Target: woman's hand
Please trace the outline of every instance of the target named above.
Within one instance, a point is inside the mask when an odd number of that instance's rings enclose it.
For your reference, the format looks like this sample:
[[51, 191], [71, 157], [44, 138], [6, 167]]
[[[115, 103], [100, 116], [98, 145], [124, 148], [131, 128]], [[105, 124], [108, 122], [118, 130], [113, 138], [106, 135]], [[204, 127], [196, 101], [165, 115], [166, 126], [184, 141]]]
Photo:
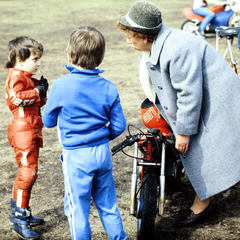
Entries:
[[177, 149], [181, 152], [184, 153], [186, 153], [188, 149], [189, 143], [189, 136], [177, 134], [176, 138], [175, 147]]

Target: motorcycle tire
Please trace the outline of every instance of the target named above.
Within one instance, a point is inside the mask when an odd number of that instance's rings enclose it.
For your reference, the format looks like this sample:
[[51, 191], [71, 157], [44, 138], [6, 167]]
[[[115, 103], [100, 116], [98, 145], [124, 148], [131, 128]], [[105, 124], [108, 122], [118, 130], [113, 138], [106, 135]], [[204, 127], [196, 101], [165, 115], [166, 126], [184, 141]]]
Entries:
[[146, 174], [143, 178], [143, 183], [140, 195], [141, 209], [141, 219], [138, 219], [137, 226], [137, 239], [140, 240], [147, 240], [151, 239], [152, 234], [153, 236], [155, 225], [155, 220], [157, 212], [157, 180], [155, 175], [151, 174]]
[[195, 33], [195, 32], [198, 28], [195, 23], [189, 20], [187, 20], [182, 24], [181, 29], [182, 30], [183, 30], [192, 34]]

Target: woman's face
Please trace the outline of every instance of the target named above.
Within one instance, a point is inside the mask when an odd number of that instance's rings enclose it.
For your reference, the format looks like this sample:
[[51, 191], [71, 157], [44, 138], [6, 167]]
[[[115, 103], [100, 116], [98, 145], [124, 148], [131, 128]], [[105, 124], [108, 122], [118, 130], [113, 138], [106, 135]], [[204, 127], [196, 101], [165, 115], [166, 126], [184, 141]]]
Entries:
[[124, 31], [124, 33], [127, 38], [127, 43], [130, 44], [131, 44], [131, 46], [135, 49], [139, 51], [144, 51], [151, 50], [151, 47], [152, 43], [149, 43], [147, 40], [147, 38], [142, 38], [134, 37], [132, 33], [127, 31]]

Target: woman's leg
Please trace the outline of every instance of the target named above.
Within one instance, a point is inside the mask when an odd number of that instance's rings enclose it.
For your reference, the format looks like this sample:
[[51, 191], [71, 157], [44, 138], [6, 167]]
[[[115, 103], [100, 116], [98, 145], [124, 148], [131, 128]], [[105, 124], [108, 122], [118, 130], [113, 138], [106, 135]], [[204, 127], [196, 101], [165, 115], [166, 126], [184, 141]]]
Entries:
[[194, 202], [191, 208], [187, 210], [184, 214], [178, 217], [175, 222], [177, 226], [184, 227], [191, 226], [205, 219], [210, 216], [213, 211], [215, 207], [215, 202], [213, 201], [213, 197], [208, 198], [202, 201], [199, 198], [197, 194], [194, 201]]
[[195, 213], [193, 214], [198, 214], [202, 212], [203, 210], [207, 208], [210, 203], [213, 199], [213, 197], [208, 198], [202, 201], [199, 198], [197, 194], [194, 201], [194, 202], [191, 208], [190, 209]]

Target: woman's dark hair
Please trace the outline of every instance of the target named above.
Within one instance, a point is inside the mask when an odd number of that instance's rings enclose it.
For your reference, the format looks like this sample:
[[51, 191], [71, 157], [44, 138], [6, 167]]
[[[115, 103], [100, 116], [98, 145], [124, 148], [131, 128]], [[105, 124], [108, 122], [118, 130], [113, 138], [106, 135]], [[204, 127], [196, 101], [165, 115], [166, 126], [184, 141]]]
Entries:
[[128, 31], [127, 32], [132, 34], [133, 37], [140, 38], [147, 38], [148, 42], [152, 42], [150, 43], [154, 42], [155, 38], [156, 40], [157, 34], [152, 35], [148, 35], [140, 33], [134, 31], [129, 29], [121, 24], [118, 19], [117, 21], [116, 19], [115, 24], [115, 26], [119, 29], [124, 31]]

